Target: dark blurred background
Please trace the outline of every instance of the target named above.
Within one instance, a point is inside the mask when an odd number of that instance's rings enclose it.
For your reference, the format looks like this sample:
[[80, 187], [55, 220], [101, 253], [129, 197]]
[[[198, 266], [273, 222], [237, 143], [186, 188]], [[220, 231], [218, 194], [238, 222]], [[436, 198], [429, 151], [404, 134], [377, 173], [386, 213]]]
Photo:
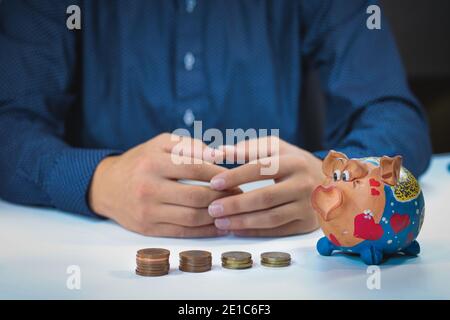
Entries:
[[450, 17], [450, 0], [381, 0], [382, 12], [388, 18], [395, 36], [407, 71], [410, 84], [413, 91], [426, 108], [428, 113], [434, 153], [450, 152]]

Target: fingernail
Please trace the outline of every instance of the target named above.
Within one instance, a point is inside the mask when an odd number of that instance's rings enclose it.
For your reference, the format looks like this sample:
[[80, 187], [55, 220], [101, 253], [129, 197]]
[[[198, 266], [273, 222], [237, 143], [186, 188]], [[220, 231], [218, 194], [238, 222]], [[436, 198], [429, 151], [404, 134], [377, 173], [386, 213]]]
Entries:
[[211, 183], [211, 187], [216, 190], [222, 190], [225, 186], [225, 180], [222, 178], [213, 178], [210, 183]]
[[229, 228], [230, 224], [231, 224], [230, 219], [226, 218], [221, 218], [223, 219], [216, 219], [215, 222], [215, 226], [219, 229], [225, 230]]
[[213, 217], [217, 217], [223, 214], [223, 206], [222, 204], [214, 203], [209, 205], [208, 210], [209, 215]]

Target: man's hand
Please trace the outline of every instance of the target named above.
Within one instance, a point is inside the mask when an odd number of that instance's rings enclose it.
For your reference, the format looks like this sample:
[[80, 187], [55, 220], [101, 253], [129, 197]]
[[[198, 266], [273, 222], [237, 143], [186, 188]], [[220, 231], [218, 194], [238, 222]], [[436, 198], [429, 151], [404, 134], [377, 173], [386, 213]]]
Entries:
[[[322, 161], [310, 153], [272, 136], [271, 138], [258, 139], [259, 146], [266, 144], [268, 150], [267, 157], [249, 162], [250, 155], [257, 154], [252, 149], [257, 145], [254, 140], [240, 143], [235, 146], [223, 148], [228, 159], [244, 159], [247, 163], [239, 167], [217, 174], [211, 181], [211, 187], [216, 190], [226, 190], [234, 188], [242, 184], [259, 180], [273, 179], [277, 182], [273, 185], [241, 194], [231, 196], [213, 201], [208, 209], [210, 215], [216, 219], [215, 224], [219, 229], [232, 231], [235, 235], [250, 236], [281, 236], [309, 232], [318, 228], [318, 222], [310, 203], [310, 197], [313, 189], [324, 180], [321, 167]], [[261, 168], [267, 168], [267, 164], [279, 160], [279, 168], [277, 172], [269, 175], [261, 175]], [[272, 148], [279, 142], [279, 149]]]
[[[216, 199], [236, 193], [235, 191], [215, 191], [208, 187], [183, 184], [176, 180], [181, 179], [187, 179], [203, 181], [208, 181], [214, 176], [226, 171], [225, 168], [203, 161], [199, 164], [175, 164], [194, 157], [201, 158], [201, 154], [184, 153], [180, 156], [172, 154], [173, 147], [180, 143], [173, 140], [171, 134], [162, 134], [118, 156], [111, 156], [100, 162], [94, 174], [89, 193], [89, 201], [92, 210], [101, 215], [114, 220], [126, 228], [139, 233], [152, 236], [197, 237], [208, 237], [222, 235], [227, 232], [217, 229], [213, 223], [213, 219], [207, 212], [208, 205]], [[202, 152], [206, 147], [201, 141], [195, 140]], [[194, 144], [194, 140], [183, 137], [183, 143]], [[212, 157], [214, 153], [206, 153]]]

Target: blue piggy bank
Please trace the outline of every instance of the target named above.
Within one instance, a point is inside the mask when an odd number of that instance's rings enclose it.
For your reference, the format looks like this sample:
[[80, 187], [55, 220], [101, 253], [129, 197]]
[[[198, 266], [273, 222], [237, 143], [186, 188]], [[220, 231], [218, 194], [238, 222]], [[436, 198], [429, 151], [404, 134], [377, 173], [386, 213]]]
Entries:
[[317, 249], [320, 254], [326, 256], [331, 255], [334, 250], [359, 254], [362, 260], [369, 265], [380, 264], [385, 256], [400, 252], [409, 255], [417, 255], [420, 251], [420, 246], [416, 240], [424, 220], [424, 200], [422, 192], [416, 179], [406, 168], [402, 167], [402, 160], [400, 156], [392, 157], [349, 159], [345, 154], [331, 150], [324, 160], [322, 169], [326, 177], [325, 182], [313, 191], [311, 199], [312, 206], [318, 215], [319, 222], [325, 236], [318, 241]]

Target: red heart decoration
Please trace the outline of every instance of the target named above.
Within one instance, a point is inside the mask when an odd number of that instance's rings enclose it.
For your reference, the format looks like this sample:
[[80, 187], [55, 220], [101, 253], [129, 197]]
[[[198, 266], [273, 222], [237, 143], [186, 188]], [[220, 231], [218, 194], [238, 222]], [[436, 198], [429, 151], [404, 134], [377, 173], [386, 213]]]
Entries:
[[372, 178], [368, 180], [370, 181], [369, 182], [370, 186], [375, 187], [379, 187], [381, 185], [380, 182], [373, 178]]
[[358, 238], [369, 240], [377, 240], [382, 237], [384, 232], [382, 227], [380, 224], [376, 224], [372, 216], [362, 213], [355, 216], [354, 221], [354, 236]]
[[340, 242], [337, 239], [331, 232], [329, 235], [330, 242], [331, 241], [335, 246], [339, 246], [337, 247], [341, 246]]
[[376, 196], [380, 195], [380, 193], [377, 189], [371, 188], [371, 195]]
[[391, 226], [395, 233], [398, 233], [405, 229], [410, 223], [410, 219], [408, 214], [404, 214], [394, 213], [391, 218], [390, 223]]

